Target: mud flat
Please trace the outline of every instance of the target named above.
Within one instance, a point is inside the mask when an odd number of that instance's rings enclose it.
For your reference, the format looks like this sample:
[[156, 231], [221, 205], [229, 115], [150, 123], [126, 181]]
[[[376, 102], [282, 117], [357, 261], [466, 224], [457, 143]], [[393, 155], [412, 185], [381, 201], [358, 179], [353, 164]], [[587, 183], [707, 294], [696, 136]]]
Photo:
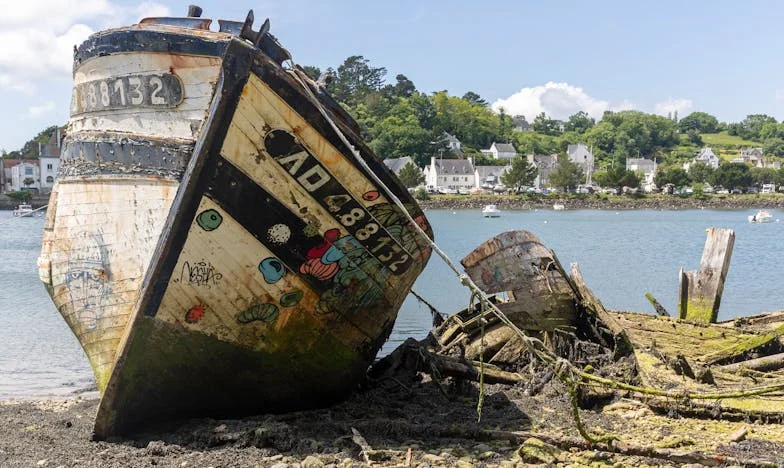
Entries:
[[[135, 436], [101, 442], [91, 442], [92, 423], [98, 406], [95, 399], [29, 402], [5, 402], [0, 405], [0, 423], [5, 430], [0, 442], [0, 466], [76, 466], [101, 467], [152, 466], [271, 466], [282, 467], [424, 466], [525, 466], [530, 463], [572, 466], [677, 466], [690, 461], [710, 465], [782, 466], [784, 462], [784, 425], [758, 422], [693, 419], [676, 413], [657, 414], [641, 403], [622, 399], [581, 413], [587, 427], [596, 434], [616, 434], [620, 439], [610, 447], [589, 450], [575, 429], [566, 392], [555, 379], [536, 396], [528, 396], [524, 386], [486, 385], [481, 421], [477, 422], [478, 384], [446, 381], [436, 384], [426, 376], [407, 387], [391, 380], [377, 383], [373, 388], [359, 391], [344, 403], [321, 410], [233, 419], [196, 419], [175, 421]], [[628, 448], [642, 446], [658, 451], [656, 457], [631, 454]]]

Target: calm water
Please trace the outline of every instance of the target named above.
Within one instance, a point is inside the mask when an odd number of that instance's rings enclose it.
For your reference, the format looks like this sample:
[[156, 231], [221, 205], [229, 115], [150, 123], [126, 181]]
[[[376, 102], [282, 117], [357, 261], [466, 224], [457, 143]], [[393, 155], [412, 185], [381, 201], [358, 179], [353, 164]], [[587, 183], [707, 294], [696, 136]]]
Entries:
[[[773, 211], [774, 218], [783, 218], [781, 223], [753, 225], [745, 221], [753, 211], [692, 210], [688, 211], [505, 211], [500, 218], [484, 219], [478, 210], [451, 211], [431, 209], [428, 213], [440, 245], [456, 262], [480, 243], [498, 233], [515, 229], [527, 229], [538, 235], [547, 246], [554, 250], [563, 264], [578, 262], [587, 283], [608, 307], [653, 312], [644, 295], [648, 290], [673, 313], [677, 304], [677, 274], [680, 265], [690, 270], [698, 267], [708, 227], [733, 228], [736, 232], [736, 241], [719, 318], [723, 319], [784, 308], [784, 293], [780, 279], [784, 257], [784, 212]], [[92, 372], [80, 346], [57, 312], [39, 281], [36, 268], [43, 224], [42, 217], [13, 220], [10, 212], [0, 211], [0, 399], [65, 395], [93, 385]], [[467, 306], [469, 295], [443, 263], [434, 257], [413, 288], [441, 311], [450, 313]], [[410, 297], [402, 308], [393, 335], [382, 351], [387, 353], [408, 336], [422, 338], [429, 328], [431, 319], [427, 308]]]

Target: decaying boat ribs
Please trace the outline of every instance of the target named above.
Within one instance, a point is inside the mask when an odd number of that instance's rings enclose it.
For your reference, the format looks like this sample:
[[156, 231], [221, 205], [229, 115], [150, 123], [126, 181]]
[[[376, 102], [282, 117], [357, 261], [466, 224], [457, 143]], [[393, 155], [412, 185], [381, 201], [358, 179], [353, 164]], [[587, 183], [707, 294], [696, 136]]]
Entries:
[[[688, 273], [694, 284], [685, 288], [680, 310], [688, 309], [687, 320], [658, 315], [607, 310], [586, 284], [577, 265], [573, 264], [569, 275], [563, 269], [554, 254], [531, 232], [514, 231], [501, 234], [482, 244], [461, 261], [467, 273], [484, 292], [496, 294], [490, 298], [514, 325], [530, 336], [538, 338], [556, 355], [569, 360], [578, 369], [590, 366], [596, 374], [635, 386], [650, 406], [667, 410], [684, 401], [676, 395], [725, 395], [709, 399], [710, 404], [691, 399], [681, 410], [704, 414], [781, 421], [784, 415], [784, 312], [715, 323], [735, 232], [710, 228], [700, 271]], [[543, 368], [514, 330], [503, 323], [479, 301], [473, 306], [449, 317], [431, 332], [429, 339], [419, 343], [409, 342], [377, 367], [377, 377], [385, 372], [399, 372], [415, 363], [420, 371], [478, 381], [480, 361], [485, 370], [485, 382], [535, 386], [541, 383]], [[602, 389], [592, 388], [587, 391], [603, 398], [613, 394], [627, 394], [628, 389], [615, 390], [609, 385]], [[763, 387], [774, 389], [759, 395], [749, 391]], [[418, 360], [407, 359], [406, 352], [417, 352]], [[537, 366], [538, 371], [531, 373], [529, 366]]]
[[290, 57], [268, 32], [268, 22], [254, 32], [252, 12], [244, 22], [220, 21], [220, 31], [209, 31], [210, 20], [197, 17], [144, 19], [138, 25], [96, 33], [75, 51], [72, 111], [58, 181], [52, 193], [39, 265], [40, 275], [59, 310], [80, 341], [92, 365], [102, 397], [95, 428], [97, 438], [127, 432], [150, 420], [181, 414], [218, 414], [274, 411], [323, 405], [346, 395], [362, 377], [389, 332], [408, 289], [427, 263], [430, 251], [391, 196], [401, 199], [414, 220], [432, 236], [427, 220], [407, 191], [360, 139], [356, 124], [311, 80], [297, 69], [284, 69], [280, 63]]

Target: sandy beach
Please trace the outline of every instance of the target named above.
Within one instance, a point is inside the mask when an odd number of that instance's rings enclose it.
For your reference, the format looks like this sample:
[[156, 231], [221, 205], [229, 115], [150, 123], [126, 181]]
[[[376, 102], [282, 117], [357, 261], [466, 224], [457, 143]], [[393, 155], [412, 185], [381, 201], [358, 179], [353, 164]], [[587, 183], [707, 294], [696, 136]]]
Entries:
[[[687, 418], [673, 411], [668, 415], [658, 415], [639, 403], [623, 400], [581, 412], [588, 428], [595, 434], [619, 436], [612, 449], [591, 449], [580, 439], [572, 420], [565, 392], [557, 383], [548, 384], [543, 392], [531, 398], [522, 387], [487, 386], [481, 421], [477, 422], [478, 389], [476, 384], [442, 382], [442, 389], [427, 378], [407, 385], [389, 380], [355, 394], [347, 401], [326, 409], [277, 415], [261, 415], [236, 419], [213, 419], [207, 418], [172, 421], [133, 436], [94, 443], [90, 436], [98, 399], [92, 398], [23, 402], [6, 401], [0, 404], [0, 423], [5, 431], [0, 441], [0, 467], [44, 466], [49, 467], [125, 467], [129, 466], [214, 467], [244, 466], [299, 467], [410, 466], [420, 467], [455, 466], [507, 467], [540, 464], [555, 466], [679, 466], [696, 457], [709, 465], [784, 466], [784, 425], [749, 421], [724, 421]], [[640, 456], [633, 447], [644, 447], [659, 451], [657, 456]]]

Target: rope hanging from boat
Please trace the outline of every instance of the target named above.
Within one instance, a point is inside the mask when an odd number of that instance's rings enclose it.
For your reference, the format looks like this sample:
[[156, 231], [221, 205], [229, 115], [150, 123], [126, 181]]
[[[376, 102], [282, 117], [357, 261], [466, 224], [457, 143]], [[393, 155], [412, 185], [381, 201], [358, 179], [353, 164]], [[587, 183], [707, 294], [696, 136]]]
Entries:
[[474, 282], [467, 274], [463, 272], [439, 246], [427, 234], [415, 221], [402, 202], [380, 179], [368, 165], [357, 149], [352, 145], [304, 80], [311, 80], [290, 57], [292, 68], [286, 71], [298, 82], [313, 104], [328, 123], [357, 162], [405, 216], [414, 230], [446, 264], [456, 275], [461, 284], [469, 289], [473, 297], [479, 298], [482, 318], [489, 311], [516, 334], [531, 353], [544, 363], [552, 366], [555, 374], [570, 390], [575, 423], [579, 432], [590, 443], [600, 443], [608, 438], [595, 438], [586, 431], [580, 418], [575, 395], [577, 386], [584, 385], [589, 381], [599, 385], [646, 395], [651, 395], [685, 401], [692, 400], [715, 400], [767, 394], [784, 390], [784, 382], [735, 392], [715, 393], [701, 393], [675, 392], [631, 385], [626, 383], [594, 375], [577, 368], [569, 361], [557, 355], [546, 347], [542, 341], [526, 334], [503, 313]]
[[10, 224], [12, 222], [24, 217], [30, 217], [29, 215], [33, 213], [35, 213], [48, 207], [48, 204], [47, 204], [33, 210], [23, 216], [15, 216], [9, 219], [2, 221], [0, 221], [0, 225]]

